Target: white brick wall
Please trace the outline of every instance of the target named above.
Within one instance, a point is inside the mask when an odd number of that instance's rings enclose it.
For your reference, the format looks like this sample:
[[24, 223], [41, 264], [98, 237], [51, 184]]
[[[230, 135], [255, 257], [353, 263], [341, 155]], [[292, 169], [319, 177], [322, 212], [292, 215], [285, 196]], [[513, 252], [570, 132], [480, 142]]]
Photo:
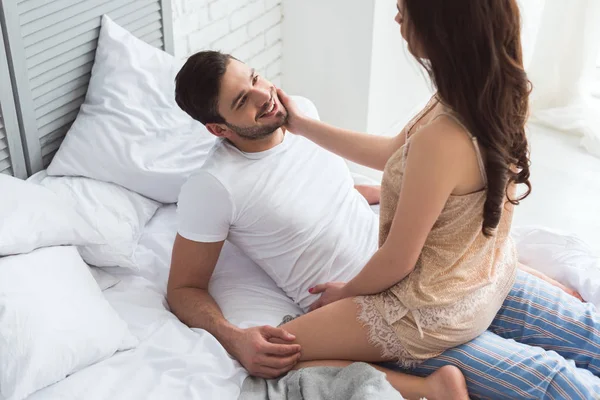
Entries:
[[278, 86], [281, 82], [282, 24], [283, 18], [281, 0], [172, 0], [175, 49], [175, 56], [183, 59], [199, 51], [209, 49], [222, 51], [231, 54], [255, 68], [264, 76]]

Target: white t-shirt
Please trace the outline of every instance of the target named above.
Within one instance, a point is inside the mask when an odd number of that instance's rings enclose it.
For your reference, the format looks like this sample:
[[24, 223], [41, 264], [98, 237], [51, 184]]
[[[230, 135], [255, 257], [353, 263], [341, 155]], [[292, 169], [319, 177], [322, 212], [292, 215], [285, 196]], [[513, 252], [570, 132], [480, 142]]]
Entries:
[[179, 234], [187, 239], [200, 242], [214, 242], [228, 240], [237, 246], [263, 269], [285, 293], [305, 310], [319, 296], [308, 294], [308, 289], [316, 284], [334, 281], [348, 281], [357, 274], [377, 250], [378, 218], [366, 201], [355, 189], [351, 174], [344, 160], [304, 138], [287, 132], [282, 142], [273, 148], [260, 153], [244, 153], [225, 140], [218, 140], [203, 168], [186, 182], [180, 194], [178, 206]]

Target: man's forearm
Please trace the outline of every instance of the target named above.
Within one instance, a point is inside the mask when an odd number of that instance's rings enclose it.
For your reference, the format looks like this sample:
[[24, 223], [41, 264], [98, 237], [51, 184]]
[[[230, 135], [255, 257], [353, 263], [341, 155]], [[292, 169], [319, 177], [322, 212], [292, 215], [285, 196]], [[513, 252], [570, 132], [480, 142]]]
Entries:
[[379, 204], [381, 196], [381, 187], [372, 185], [355, 185], [354, 187], [367, 201], [371, 205]]
[[543, 280], [547, 280], [552, 279], [540, 271], [534, 269], [530, 267], [520, 263], [518, 265], [520, 269]]
[[213, 335], [230, 354], [234, 354], [233, 343], [234, 345], [237, 335], [241, 329], [230, 323], [224, 317], [220, 308], [211, 295], [205, 290], [194, 288], [179, 288], [171, 290], [168, 294], [168, 301], [172, 312], [185, 324], [192, 328], [198, 328], [206, 330]]

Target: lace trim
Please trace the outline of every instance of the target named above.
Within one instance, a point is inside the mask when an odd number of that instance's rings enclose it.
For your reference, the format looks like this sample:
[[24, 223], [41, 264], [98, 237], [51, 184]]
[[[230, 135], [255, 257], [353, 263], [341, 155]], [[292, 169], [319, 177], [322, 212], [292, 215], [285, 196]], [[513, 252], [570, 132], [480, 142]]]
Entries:
[[[498, 265], [498, 272], [495, 279], [488, 285], [464, 297], [460, 300], [448, 306], [438, 307], [423, 308], [416, 310], [411, 310], [414, 317], [418, 324], [423, 328], [429, 331], [436, 331], [443, 328], [468, 319], [478, 320], [475, 316], [479, 315], [480, 310], [485, 309], [492, 303], [496, 303], [500, 307], [511, 286], [506, 284], [513, 280], [499, 279], [499, 277], [507, 277], [514, 276], [514, 272], [516, 263], [514, 254], [504, 254], [503, 260]], [[477, 324], [473, 324], [475, 330]], [[482, 326], [479, 330], [483, 330]]]
[[379, 349], [384, 360], [394, 360], [401, 368], [414, 368], [423, 360], [416, 360], [405, 348], [400, 342], [396, 333], [392, 328], [385, 320], [373, 302], [364, 297], [356, 297], [352, 298], [359, 308], [357, 318], [360, 324], [368, 330], [368, 340], [370, 344]]
[[392, 326], [407, 313], [411, 313], [420, 332], [425, 331], [433, 332], [442, 330], [447, 327], [452, 326], [464, 321], [473, 320], [473, 331], [483, 331], [483, 325], [477, 326], [476, 321], [485, 322], [481, 319], [482, 313], [489, 315], [489, 306], [494, 304], [500, 307], [511, 287], [515, 273], [517, 260], [513, 245], [509, 243], [502, 251], [503, 255], [497, 266], [495, 277], [489, 284], [447, 305], [415, 308], [407, 307], [399, 300], [407, 290], [402, 282], [389, 290], [392, 295], [379, 297], [382, 303], [383, 318]]

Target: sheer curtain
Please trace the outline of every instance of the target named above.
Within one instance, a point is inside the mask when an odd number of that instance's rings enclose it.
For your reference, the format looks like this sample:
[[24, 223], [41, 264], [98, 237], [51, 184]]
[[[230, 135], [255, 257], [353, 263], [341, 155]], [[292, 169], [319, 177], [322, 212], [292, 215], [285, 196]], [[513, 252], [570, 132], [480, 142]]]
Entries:
[[526, 67], [534, 88], [531, 98], [531, 117], [530, 122], [550, 127], [571, 134], [582, 136], [582, 146], [595, 156], [600, 157], [600, 101], [592, 97], [594, 82], [598, 77], [596, 73], [598, 55], [600, 48], [600, 0], [521, 0], [525, 20], [524, 27], [524, 42]]

